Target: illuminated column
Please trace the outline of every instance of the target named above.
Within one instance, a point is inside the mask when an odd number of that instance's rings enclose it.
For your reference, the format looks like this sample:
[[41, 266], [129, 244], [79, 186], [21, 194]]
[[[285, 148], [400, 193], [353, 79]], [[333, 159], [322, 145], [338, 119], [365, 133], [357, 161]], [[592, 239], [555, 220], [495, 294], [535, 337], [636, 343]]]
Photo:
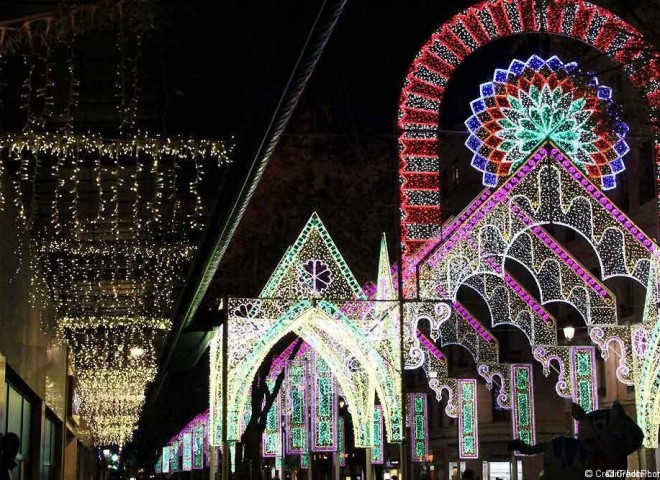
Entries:
[[171, 444], [170, 449], [170, 472], [176, 472], [180, 471], [179, 456], [179, 448], [180, 442], [176, 441]]
[[165, 446], [164, 448], [163, 446], [162, 463], [162, 472], [164, 473], [168, 473], [171, 471], [170, 468], [170, 448], [169, 446]]
[[286, 397], [287, 405], [287, 413], [286, 417], [287, 425], [286, 431], [287, 441], [286, 453], [293, 454], [306, 454], [308, 449], [307, 432], [308, 425], [307, 418], [306, 391], [306, 362], [302, 361], [293, 360], [287, 362], [286, 366], [287, 388], [287, 393]]
[[374, 409], [373, 430], [373, 447], [371, 450], [371, 464], [384, 464], [384, 423], [382, 406], [376, 405]]
[[337, 423], [337, 450], [336, 455], [338, 459], [338, 466], [341, 467], [346, 466], [345, 447], [345, 421], [343, 417], [339, 417]]
[[478, 429], [476, 380], [472, 379], [458, 379], [459, 399], [459, 457], [462, 459], [474, 459], [478, 458]]
[[337, 417], [337, 400], [336, 381], [326, 362], [322, 358], [314, 352], [312, 357], [313, 369], [311, 398], [312, 396], [312, 414], [311, 418], [312, 436], [312, 451], [332, 451], [336, 450], [337, 432], [336, 433]]
[[427, 395], [424, 393], [411, 393], [409, 397], [410, 427], [411, 431], [411, 454], [413, 462], [426, 462], [428, 459], [428, 426], [427, 403]]
[[[598, 408], [597, 383], [597, 377], [595, 365], [595, 347], [575, 346], [571, 347], [570, 368], [572, 387], [572, 401], [578, 404], [588, 413]], [[577, 435], [578, 429], [578, 423], [574, 421], [574, 431]]]
[[193, 469], [197, 470], [204, 468], [203, 458], [204, 444], [204, 428], [203, 424], [199, 424], [194, 427], [193, 434]]
[[520, 439], [530, 445], [536, 444], [535, 431], [535, 422], [533, 388], [533, 377], [532, 366], [528, 364], [513, 364], [511, 367], [511, 380], [510, 380], [512, 400], [512, 416], [513, 438]]
[[[267, 414], [265, 429], [262, 438], [262, 457], [276, 458], [281, 452], [282, 435], [281, 422], [281, 396], [279, 393]], [[267, 379], [267, 387], [271, 393], [275, 385], [275, 379]]]
[[192, 435], [189, 431], [183, 434], [182, 441], [182, 471], [192, 471]]

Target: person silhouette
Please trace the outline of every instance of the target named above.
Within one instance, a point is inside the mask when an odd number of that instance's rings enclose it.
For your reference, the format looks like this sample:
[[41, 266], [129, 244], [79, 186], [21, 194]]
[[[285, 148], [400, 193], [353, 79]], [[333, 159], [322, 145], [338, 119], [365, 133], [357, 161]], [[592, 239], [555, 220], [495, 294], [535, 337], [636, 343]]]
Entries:
[[0, 439], [0, 480], [12, 480], [11, 470], [15, 469], [16, 464], [15, 459], [18, 454], [20, 447], [20, 439], [15, 433], [9, 432]]
[[475, 478], [475, 474], [474, 471], [470, 469], [466, 469], [463, 473], [461, 479], [472, 480], [476, 479]]

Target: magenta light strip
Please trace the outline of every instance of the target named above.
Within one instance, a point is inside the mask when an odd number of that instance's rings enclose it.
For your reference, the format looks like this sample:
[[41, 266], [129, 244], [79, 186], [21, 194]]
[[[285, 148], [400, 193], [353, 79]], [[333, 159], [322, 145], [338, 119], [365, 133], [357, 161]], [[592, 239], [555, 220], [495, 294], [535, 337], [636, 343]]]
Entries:
[[422, 345], [423, 345], [439, 360], [446, 361], [445, 357], [432, 341], [428, 338], [418, 329], [416, 333], [417, 337]]
[[476, 331], [489, 343], [494, 341], [493, 337], [489, 334], [487, 330], [459, 303], [454, 301], [452, 304], [452, 308], [460, 314], [472, 327]]

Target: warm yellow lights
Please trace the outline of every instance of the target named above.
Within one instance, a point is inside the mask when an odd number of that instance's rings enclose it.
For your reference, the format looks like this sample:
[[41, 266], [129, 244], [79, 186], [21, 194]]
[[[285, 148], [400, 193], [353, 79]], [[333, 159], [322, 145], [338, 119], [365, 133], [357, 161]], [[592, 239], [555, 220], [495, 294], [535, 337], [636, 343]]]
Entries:
[[218, 168], [229, 162], [230, 147], [227, 142], [153, 136], [139, 133], [120, 140], [92, 134], [67, 134], [27, 131], [22, 133], [0, 135], [0, 150], [4, 150], [12, 169], [19, 224], [30, 236], [29, 257], [34, 285], [34, 301], [48, 299], [54, 311], [54, 326], [58, 337], [68, 344], [77, 380], [76, 393], [80, 400], [80, 414], [86, 422], [97, 445], [122, 444], [130, 439], [143, 405], [145, 388], [155, 377], [158, 357], [171, 323], [169, 316], [174, 303], [174, 290], [180, 283], [195, 252], [205, 218], [201, 190], [205, 168]]

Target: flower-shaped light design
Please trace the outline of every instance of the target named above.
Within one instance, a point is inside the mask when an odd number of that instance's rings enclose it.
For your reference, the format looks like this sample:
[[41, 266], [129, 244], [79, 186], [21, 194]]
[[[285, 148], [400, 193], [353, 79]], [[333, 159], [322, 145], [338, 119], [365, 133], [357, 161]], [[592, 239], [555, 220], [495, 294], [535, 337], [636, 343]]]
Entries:
[[545, 60], [533, 55], [525, 62], [514, 60], [507, 70], [496, 70], [492, 81], [480, 86], [481, 97], [471, 102], [473, 114], [465, 123], [471, 133], [466, 144], [473, 153], [472, 165], [483, 173], [483, 183], [487, 186], [496, 186], [500, 178], [506, 176], [546, 141], [551, 141], [572, 159], [578, 168], [595, 180], [599, 180], [603, 190], [616, 187], [615, 176], [625, 169], [622, 158], [629, 150], [624, 138], [629, 128], [618, 117], [609, 87], [599, 85], [597, 79], [580, 71], [575, 63], [565, 64], [556, 57]]

